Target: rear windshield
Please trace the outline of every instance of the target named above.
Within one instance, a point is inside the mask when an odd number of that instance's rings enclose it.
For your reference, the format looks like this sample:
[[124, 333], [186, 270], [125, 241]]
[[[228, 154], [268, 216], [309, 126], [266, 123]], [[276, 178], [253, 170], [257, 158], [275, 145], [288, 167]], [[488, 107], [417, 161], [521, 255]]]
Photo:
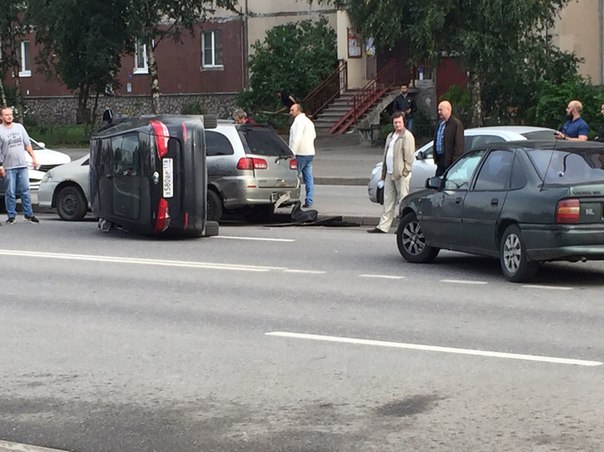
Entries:
[[528, 140], [553, 141], [554, 141], [554, 131], [552, 130], [539, 130], [537, 131], [528, 132], [520, 134], [523, 136]]
[[582, 149], [571, 152], [560, 150], [549, 150], [537, 149], [529, 151], [529, 155], [539, 174], [546, 184], [557, 184], [561, 185], [583, 183], [604, 182], [604, 148], [602, 149]]
[[287, 145], [272, 128], [268, 127], [246, 126], [240, 126], [238, 130], [245, 148], [246, 154], [251, 154], [265, 156], [293, 156], [292, 152]]

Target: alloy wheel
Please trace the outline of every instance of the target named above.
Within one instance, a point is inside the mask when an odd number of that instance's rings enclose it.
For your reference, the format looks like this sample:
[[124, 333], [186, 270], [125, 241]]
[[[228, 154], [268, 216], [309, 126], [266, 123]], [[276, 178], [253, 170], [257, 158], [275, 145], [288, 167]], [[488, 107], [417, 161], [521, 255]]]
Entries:
[[503, 257], [504, 264], [509, 273], [514, 274], [518, 272], [520, 266], [521, 260], [521, 243], [519, 237], [515, 234], [509, 234], [506, 239], [504, 244]]
[[414, 221], [407, 224], [404, 229], [402, 238], [403, 246], [410, 254], [414, 255], [418, 255], [425, 249], [426, 243], [424, 235], [418, 222]]

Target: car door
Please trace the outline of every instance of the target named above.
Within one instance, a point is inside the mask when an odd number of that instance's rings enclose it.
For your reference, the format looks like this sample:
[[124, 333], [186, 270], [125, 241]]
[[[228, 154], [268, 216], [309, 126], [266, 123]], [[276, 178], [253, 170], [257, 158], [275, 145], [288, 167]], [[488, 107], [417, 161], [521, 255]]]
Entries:
[[111, 138], [111, 143], [113, 155], [111, 172], [113, 187], [113, 196], [112, 211], [115, 215], [132, 220], [139, 220], [141, 198], [140, 193], [141, 187], [140, 142], [137, 131]]
[[426, 235], [434, 245], [441, 245], [445, 248], [449, 247], [456, 248], [461, 243], [462, 221], [462, 213], [464, 201], [473, 178], [474, 173], [484, 154], [484, 150], [470, 151], [452, 165], [443, 176], [443, 188], [427, 197], [426, 202], [422, 202], [422, 226]]
[[496, 226], [509, 189], [509, 182], [513, 158], [513, 151], [509, 149], [494, 149], [488, 153], [478, 171], [473, 187], [465, 196], [462, 217], [462, 232], [460, 236], [463, 242], [459, 245], [472, 251], [489, 252], [496, 252]]

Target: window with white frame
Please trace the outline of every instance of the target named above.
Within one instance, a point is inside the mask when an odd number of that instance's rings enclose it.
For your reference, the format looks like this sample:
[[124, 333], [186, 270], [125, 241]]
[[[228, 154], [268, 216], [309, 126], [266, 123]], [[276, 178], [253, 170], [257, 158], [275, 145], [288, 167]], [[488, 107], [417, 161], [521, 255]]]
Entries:
[[202, 68], [223, 68], [222, 42], [220, 30], [215, 30], [211, 31], [202, 32]]
[[148, 65], [146, 48], [146, 44], [141, 40], [137, 39], [135, 43], [135, 52], [134, 59], [135, 57], [134, 74], [148, 74]]
[[32, 73], [30, 63], [30, 50], [29, 41], [22, 41], [20, 44], [19, 50], [18, 52], [20, 68], [19, 73], [19, 77], [31, 77]]

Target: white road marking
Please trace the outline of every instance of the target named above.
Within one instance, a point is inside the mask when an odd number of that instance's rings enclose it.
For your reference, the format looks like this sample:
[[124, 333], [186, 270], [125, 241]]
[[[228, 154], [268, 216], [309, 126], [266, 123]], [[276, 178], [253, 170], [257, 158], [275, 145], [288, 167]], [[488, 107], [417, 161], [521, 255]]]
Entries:
[[456, 348], [415, 344], [349, 338], [289, 332], [270, 332], [264, 334], [271, 336], [322, 341], [354, 344], [406, 349], [447, 353], [470, 355], [488, 357], [542, 362], [573, 365], [588, 366], [601, 366], [603, 362], [541, 356], [498, 352]]
[[224, 239], [237, 240], [258, 241], [281, 242], [294, 242], [297, 240], [293, 239], [283, 239], [273, 238], [251, 237], [228, 236], [227, 236], [221, 235], [210, 237], [213, 239]]
[[369, 278], [389, 279], [397, 280], [402, 279], [405, 277], [401, 276], [383, 275], [377, 274], [362, 274], [358, 276], [360, 277]]
[[296, 269], [284, 269], [286, 270], [282, 270], [286, 273], [297, 273], [316, 274], [324, 274], [327, 272], [323, 271], [306, 270]]
[[0, 440], [0, 451], [5, 452], [65, 452], [67, 451], [57, 449], [53, 449], [42, 447], [24, 444], [20, 443], [10, 442]]
[[141, 265], [195, 268], [256, 272], [263, 272], [285, 270], [287, 268], [279, 267], [257, 266], [200, 262], [188, 261], [161, 260], [134, 258], [105, 256], [99, 255], [90, 255], [70, 254], [39, 252], [4, 250], [0, 250], [0, 255], [42, 258], [64, 260], [70, 260], [100, 262], [119, 263]]
[[439, 282], [445, 283], [458, 284], [480, 285], [485, 285], [489, 283], [482, 281], [462, 280], [458, 280], [444, 279]]
[[539, 289], [552, 290], [571, 290], [574, 288], [570, 287], [554, 286], [534, 285], [522, 285], [522, 287], [529, 288]]

